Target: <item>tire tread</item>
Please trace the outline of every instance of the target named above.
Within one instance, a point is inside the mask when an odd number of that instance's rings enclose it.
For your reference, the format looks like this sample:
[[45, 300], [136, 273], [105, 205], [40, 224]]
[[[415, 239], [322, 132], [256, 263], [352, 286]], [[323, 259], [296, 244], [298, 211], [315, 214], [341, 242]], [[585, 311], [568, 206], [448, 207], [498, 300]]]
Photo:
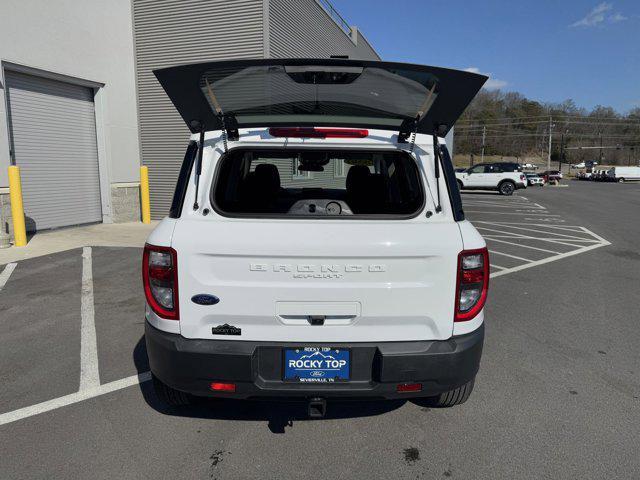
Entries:
[[446, 408], [465, 403], [468, 399], [473, 391], [475, 379], [472, 379], [471, 381], [455, 389], [443, 393], [434, 397], [430, 397], [431, 406], [441, 408]]
[[191, 404], [191, 398], [189, 394], [172, 388], [162, 382], [154, 375], [152, 378], [155, 392], [160, 401], [170, 406], [185, 406]]

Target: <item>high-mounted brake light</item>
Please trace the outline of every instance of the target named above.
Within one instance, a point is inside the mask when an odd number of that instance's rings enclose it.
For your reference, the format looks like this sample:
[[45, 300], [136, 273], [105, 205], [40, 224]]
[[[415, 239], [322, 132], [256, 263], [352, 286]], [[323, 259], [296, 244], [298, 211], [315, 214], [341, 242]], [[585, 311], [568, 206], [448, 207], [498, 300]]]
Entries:
[[146, 244], [144, 248], [142, 269], [144, 290], [147, 302], [150, 308], [159, 316], [166, 319], [179, 320], [178, 289], [177, 254], [175, 250], [169, 247], [162, 247]]
[[269, 134], [274, 137], [307, 138], [318, 138], [322, 139], [329, 138], [364, 138], [368, 136], [368, 130], [364, 129], [332, 128], [310, 127], [271, 127], [269, 130]]
[[488, 292], [489, 272], [489, 260], [487, 247], [474, 250], [466, 250], [459, 253], [458, 258], [458, 265], [456, 295], [455, 314], [454, 321], [458, 322], [471, 320], [481, 311], [485, 304]]

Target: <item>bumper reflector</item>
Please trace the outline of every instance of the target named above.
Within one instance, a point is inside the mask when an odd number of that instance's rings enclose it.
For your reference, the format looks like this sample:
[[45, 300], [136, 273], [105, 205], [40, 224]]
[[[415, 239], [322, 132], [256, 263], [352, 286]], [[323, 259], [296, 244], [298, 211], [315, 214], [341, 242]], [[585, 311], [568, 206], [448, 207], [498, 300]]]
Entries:
[[209, 388], [213, 391], [229, 392], [232, 393], [236, 391], [236, 385], [232, 383], [219, 383], [215, 382], [210, 384]]
[[406, 383], [402, 384], [398, 384], [397, 387], [397, 392], [399, 393], [410, 392], [418, 392], [422, 390], [422, 384], [420, 383]]

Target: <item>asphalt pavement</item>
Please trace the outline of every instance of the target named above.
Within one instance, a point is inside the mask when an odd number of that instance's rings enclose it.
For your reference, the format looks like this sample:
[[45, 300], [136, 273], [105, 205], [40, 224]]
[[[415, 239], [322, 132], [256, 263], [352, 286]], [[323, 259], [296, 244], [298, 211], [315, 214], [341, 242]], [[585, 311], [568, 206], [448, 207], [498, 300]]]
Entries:
[[[467, 217], [482, 230], [491, 251], [492, 277], [486, 315], [486, 342], [474, 393], [466, 404], [448, 409], [433, 409], [415, 401], [330, 403], [327, 419], [307, 420], [304, 405], [257, 402], [203, 401], [183, 411], [161, 406], [150, 387], [143, 335], [144, 308], [139, 269], [140, 248], [92, 247], [90, 254], [91, 290], [86, 289], [86, 252], [81, 248], [16, 262], [0, 291], [0, 478], [135, 478], [236, 479], [270, 478], [386, 478], [403, 479], [476, 478], [498, 479], [531, 478], [639, 478], [640, 398], [640, 333], [637, 303], [640, 296], [640, 184], [607, 184], [572, 181], [567, 188], [529, 188], [510, 198], [482, 192], [463, 194]], [[96, 340], [95, 362], [80, 347], [86, 338]], [[83, 308], [88, 294], [93, 299], [93, 313]], [[80, 394], [80, 383], [93, 381], [99, 382]], [[89, 312], [94, 323], [85, 323]]]

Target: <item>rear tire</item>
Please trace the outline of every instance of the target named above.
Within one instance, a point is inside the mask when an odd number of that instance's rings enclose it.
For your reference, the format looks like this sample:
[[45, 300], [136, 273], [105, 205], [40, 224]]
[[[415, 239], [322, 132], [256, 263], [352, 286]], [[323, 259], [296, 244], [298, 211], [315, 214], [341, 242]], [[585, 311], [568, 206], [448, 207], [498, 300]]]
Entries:
[[513, 194], [516, 189], [515, 183], [510, 181], [503, 181], [498, 187], [499, 193], [502, 195], [509, 196]]
[[475, 378], [469, 382], [457, 388], [433, 397], [428, 397], [425, 401], [431, 406], [437, 408], [446, 408], [462, 404], [467, 401], [474, 387]]
[[191, 396], [184, 392], [171, 388], [162, 382], [154, 375], [152, 375], [152, 379], [155, 392], [159, 400], [167, 405], [177, 407], [191, 405]]
[[618, 181], [618, 183], [624, 183], [625, 181], [625, 179], [623, 178], [619, 178]]

